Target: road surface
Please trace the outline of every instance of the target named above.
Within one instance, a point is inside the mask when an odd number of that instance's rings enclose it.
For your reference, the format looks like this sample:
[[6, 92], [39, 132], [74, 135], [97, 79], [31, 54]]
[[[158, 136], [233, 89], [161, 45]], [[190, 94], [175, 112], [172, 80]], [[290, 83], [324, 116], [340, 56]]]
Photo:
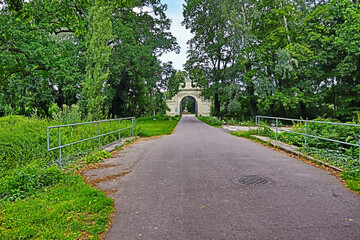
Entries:
[[[104, 179], [98, 184], [102, 189], [112, 192], [110, 196], [114, 198], [117, 211], [115, 219], [106, 239], [169, 239], [173, 240], [178, 239], [292, 239], [360, 239], [360, 197], [347, 189], [337, 178], [327, 171], [307, 164], [297, 159], [248, 140], [232, 136], [219, 129], [207, 125], [191, 116], [184, 116], [172, 135], [158, 138], [143, 140], [121, 151], [105, 163], [108, 166], [86, 173], [93, 179]], [[243, 185], [233, 181], [247, 176], [260, 178], [259, 185]]]

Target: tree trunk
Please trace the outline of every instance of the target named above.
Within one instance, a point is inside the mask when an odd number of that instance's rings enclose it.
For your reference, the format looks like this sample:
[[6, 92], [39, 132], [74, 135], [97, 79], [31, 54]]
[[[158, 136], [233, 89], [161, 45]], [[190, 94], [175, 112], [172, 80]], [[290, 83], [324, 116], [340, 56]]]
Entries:
[[300, 113], [302, 118], [306, 119], [308, 117], [307, 115], [307, 111], [306, 106], [303, 101], [301, 101], [299, 102], [300, 106]]
[[247, 62], [245, 65], [245, 76], [244, 78], [247, 83], [247, 92], [250, 102], [250, 117], [252, 117], [256, 116], [257, 112], [257, 105], [255, 93], [255, 86], [253, 80], [247, 76], [247, 73], [251, 70], [251, 66], [252, 67], [250, 62]]
[[286, 111], [284, 106], [282, 102], [280, 102], [280, 108], [282, 113], [282, 117], [286, 118]]
[[216, 116], [220, 116], [220, 104], [219, 95], [217, 91], [214, 96], [214, 115]]

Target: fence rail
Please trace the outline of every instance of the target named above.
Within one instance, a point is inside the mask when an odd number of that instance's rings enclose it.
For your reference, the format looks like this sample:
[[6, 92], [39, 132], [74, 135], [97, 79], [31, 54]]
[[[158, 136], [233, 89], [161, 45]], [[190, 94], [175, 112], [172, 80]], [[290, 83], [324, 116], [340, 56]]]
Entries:
[[[114, 119], [104, 120], [89, 122], [71, 124], [63, 125], [51, 126], [47, 127], [47, 150], [48, 152], [59, 149], [59, 165], [61, 169], [62, 167], [62, 148], [63, 148], [76, 144], [87, 141], [89, 140], [98, 138], [98, 147], [100, 150], [101, 137], [112, 134], [117, 133], [118, 133], [118, 140], [120, 143], [121, 137], [121, 131], [128, 129], [132, 129], [132, 135], [134, 138], [134, 131], [136, 123], [136, 121], [135, 117], [129, 117], [125, 118], [120, 118]], [[98, 128], [98, 135], [76, 141], [62, 145], [61, 138], [61, 128], [64, 128], [74, 126], [85, 125], [89, 125], [92, 124], [97, 124]], [[118, 129], [114, 131], [103, 133], [101, 133], [101, 123], [108, 122], [114, 122], [117, 121], [118, 123]], [[55, 129], [57, 128], [58, 130], [58, 146], [56, 147], [50, 148], [50, 129]], [[122, 128], [121, 127], [121, 121], [124, 120], [131, 120], [132, 124], [130, 127]]]
[[[359, 127], [360, 129], [360, 125], [354, 124], [340, 123], [328, 122], [309, 120], [297, 119], [283, 118], [279, 117], [261, 116], [256, 116], [255, 121], [255, 122], [258, 127], [258, 132], [260, 131], [259, 127], [265, 127], [276, 130], [276, 141], [278, 138], [278, 132], [280, 131], [287, 132], [295, 134], [304, 136], [304, 144], [305, 150], [307, 147], [307, 137], [315, 138], [319, 139], [338, 143], [352, 146], [359, 147], [359, 163], [360, 161], [360, 139], [357, 144], [346, 142], [328, 138], [326, 138], [314, 135], [307, 134], [308, 126], [311, 123], [323, 124], [344, 126]], [[305, 133], [296, 132], [280, 128], [279, 127], [279, 120], [297, 122], [304, 122], [305, 124]], [[261, 124], [261, 119], [266, 120], [275, 120], [275, 123], [276, 121], [275, 127]]]

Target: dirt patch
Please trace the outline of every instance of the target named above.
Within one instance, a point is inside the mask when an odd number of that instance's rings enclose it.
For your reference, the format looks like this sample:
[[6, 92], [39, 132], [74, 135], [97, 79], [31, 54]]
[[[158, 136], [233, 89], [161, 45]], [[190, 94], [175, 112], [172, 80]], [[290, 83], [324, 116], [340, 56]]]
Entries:
[[117, 192], [117, 190], [116, 189], [113, 189], [109, 190], [103, 190], [103, 191], [107, 196], [113, 193]]
[[117, 178], [122, 177], [132, 172], [130, 171], [132, 170], [128, 170], [126, 171], [118, 174], [110, 175], [105, 177], [99, 178], [92, 180], [86, 181], [90, 184], [94, 186], [95, 186], [99, 183], [106, 181], [112, 180]]
[[107, 168], [119, 166], [116, 164], [99, 164], [97, 167], [97, 169]]

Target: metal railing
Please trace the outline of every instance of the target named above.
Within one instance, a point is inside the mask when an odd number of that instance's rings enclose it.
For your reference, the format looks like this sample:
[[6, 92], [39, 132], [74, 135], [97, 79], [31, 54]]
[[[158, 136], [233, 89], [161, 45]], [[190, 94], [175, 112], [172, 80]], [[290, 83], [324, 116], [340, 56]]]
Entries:
[[[280, 131], [287, 132], [304, 136], [305, 140], [304, 147], [306, 150], [307, 146], [307, 137], [315, 138], [319, 139], [338, 143], [357, 147], [359, 148], [359, 163], [360, 161], [360, 139], [357, 144], [341, 141], [328, 138], [321, 137], [319, 136], [311, 135], [307, 133], [308, 129], [308, 125], [311, 123], [323, 124], [336, 125], [347, 126], [356, 127], [360, 127], [360, 125], [354, 124], [327, 122], [309, 120], [295, 119], [277, 117], [261, 116], [256, 116], [255, 121], [255, 122], [258, 127], [258, 134], [260, 131], [259, 127], [265, 127], [276, 130], [276, 141], [278, 138], [278, 132]], [[304, 122], [305, 124], [305, 133], [296, 132], [280, 128], [279, 127], [279, 120], [289, 121], [294, 122]], [[275, 120], [275, 126], [261, 125], [261, 119], [268, 119]]]
[[[121, 137], [121, 131], [132, 128], [132, 137], [134, 137], [134, 131], [136, 123], [136, 121], [135, 117], [128, 117], [126, 118], [120, 118], [114, 119], [104, 120], [89, 122], [70, 124], [65, 125], [51, 126], [47, 127], [47, 150], [48, 152], [59, 149], [59, 167], [62, 168], [62, 148], [63, 148], [79, 143], [98, 138], [98, 149], [100, 149], [101, 141], [101, 137], [111, 134], [118, 133], [118, 140], [120, 143]], [[88, 125], [90, 124], [97, 124], [98, 128], [98, 135], [94, 136], [88, 138], [73, 142], [62, 145], [61, 138], [61, 128], [83, 125]], [[114, 131], [103, 133], [101, 135], [101, 123], [107, 122], [111, 122], [114, 121], [118, 121], [118, 129]], [[56, 147], [50, 148], [50, 129], [54, 129], [55, 128], [59, 129], [58, 130], [58, 146]], [[131, 120], [132, 125], [129, 127], [121, 128], [121, 120]]]

